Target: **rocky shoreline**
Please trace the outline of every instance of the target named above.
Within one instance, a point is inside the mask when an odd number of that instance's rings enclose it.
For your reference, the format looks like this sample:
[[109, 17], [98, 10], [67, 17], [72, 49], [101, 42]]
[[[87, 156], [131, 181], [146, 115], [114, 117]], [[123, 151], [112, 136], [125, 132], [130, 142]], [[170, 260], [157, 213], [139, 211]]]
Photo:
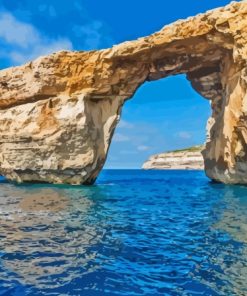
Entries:
[[165, 153], [157, 154], [152, 156], [143, 164], [142, 168], [147, 170], [150, 169], [169, 169], [196, 170], [203, 170], [204, 168], [204, 164], [203, 157], [201, 153], [203, 146], [195, 146], [193, 147], [192, 147], [180, 150], [172, 151]]

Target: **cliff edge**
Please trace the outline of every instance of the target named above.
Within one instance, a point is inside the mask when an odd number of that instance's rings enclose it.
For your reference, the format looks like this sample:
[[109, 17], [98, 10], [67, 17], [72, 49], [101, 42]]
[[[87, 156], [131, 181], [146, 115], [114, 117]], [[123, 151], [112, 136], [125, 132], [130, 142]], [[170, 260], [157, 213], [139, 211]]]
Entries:
[[177, 170], [175, 169], [182, 170], [203, 170], [204, 168], [204, 162], [203, 157], [201, 153], [203, 146], [195, 146], [188, 148], [179, 150], [171, 151], [165, 153], [157, 154], [152, 156], [143, 164], [142, 168], [145, 169], [172, 169]]

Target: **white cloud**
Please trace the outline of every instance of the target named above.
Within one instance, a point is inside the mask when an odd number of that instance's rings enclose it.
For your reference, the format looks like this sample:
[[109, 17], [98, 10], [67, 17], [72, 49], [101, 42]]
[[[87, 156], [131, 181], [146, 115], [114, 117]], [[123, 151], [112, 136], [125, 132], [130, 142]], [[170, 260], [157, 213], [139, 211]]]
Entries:
[[119, 153], [122, 155], [130, 155], [137, 154], [137, 151], [133, 150], [121, 150]]
[[131, 129], [135, 126], [134, 125], [124, 120], [120, 120], [119, 125], [118, 123], [118, 128], [124, 128]]
[[178, 132], [177, 136], [180, 138], [185, 139], [191, 139], [192, 137], [191, 133], [190, 133], [186, 131], [182, 131]]
[[34, 59], [42, 55], [46, 55], [54, 52], [60, 50], [69, 50], [73, 47], [71, 42], [66, 38], [61, 38], [53, 39], [42, 35], [35, 27], [28, 23], [22, 22], [17, 19], [10, 13], [2, 12], [0, 15], [0, 39], [7, 46], [11, 48], [7, 51], [2, 51], [1, 56], [10, 60], [14, 64], [20, 64]]
[[130, 140], [130, 139], [129, 137], [124, 135], [120, 133], [116, 133], [113, 138], [113, 141], [116, 142], [125, 142]]
[[39, 41], [39, 35], [37, 31], [30, 25], [25, 23], [23, 23], [14, 18], [10, 13], [1, 13], [0, 16], [0, 38], [1, 38], [7, 43], [19, 46], [19, 47], [26, 48], [32, 44], [33, 42], [36, 43]]
[[103, 24], [101, 21], [97, 20], [90, 20], [90, 21], [82, 26], [78, 25], [73, 26], [73, 31], [75, 36], [82, 39], [83, 43], [82, 46], [84, 50], [89, 50], [98, 49], [102, 47], [107, 47], [112, 45], [113, 41], [110, 36], [109, 36], [103, 32]]
[[79, 37], [80, 37], [84, 36], [84, 45], [85, 47], [90, 49], [92, 48], [96, 48], [100, 45], [101, 39], [101, 35], [99, 31], [101, 29], [102, 25], [103, 24], [99, 21], [95, 20], [89, 23], [82, 26], [74, 26], [73, 30], [75, 34]]
[[50, 41], [50, 43], [45, 43], [47, 42], [36, 44], [34, 46], [30, 52], [19, 52], [15, 50], [10, 52], [9, 55], [12, 61], [18, 64], [21, 64], [34, 59], [40, 56], [50, 54], [60, 50], [68, 50], [72, 49], [72, 45], [70, 41], [65, 39], [60, 39], [58, 40]]
[[137, 150], [142, 151], [147, 151], [151, 149], [151, 147], [144, 145], [139, 145], [137, 148]]

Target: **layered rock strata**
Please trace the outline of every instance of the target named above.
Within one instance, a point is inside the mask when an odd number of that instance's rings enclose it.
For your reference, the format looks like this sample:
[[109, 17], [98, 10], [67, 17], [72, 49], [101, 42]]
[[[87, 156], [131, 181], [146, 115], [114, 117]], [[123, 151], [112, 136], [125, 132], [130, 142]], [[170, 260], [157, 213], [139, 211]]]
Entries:
[[203, 146], [197, 146], [186, 149], [173, 151], [172, 151], [165, 153], [157, 154], [152, 156], [143, 164], [142, 168], [147, 170], [150, 169], [158, 169], [185, 170], [200, 170], [204, 169], [204, 163], [203, 158], [201, 153], [202, 147]]
[[203, 152], [206, 174], [212, 179], [226, 183], [247, 183], [247, 120], [247, 66], [247, 1], [232, 2], [228, 6], [176, 22], [147, 37], [118, 45], [106, 50], [73, 52], [63, 51], [46, 56], [21, 66], [0, 71], [0, 173], [10, 180], [21, 182], [27, 181], [78, 184], [92, 184], [103, 167], [114, 130], [118, 122], [124, 102], [132, 97], [139, 86], [146, 81], [150, 81], [181, 73], [186, 74], [193, 88], [212, 103], [212, 116], [208, 122], [208, 139]]

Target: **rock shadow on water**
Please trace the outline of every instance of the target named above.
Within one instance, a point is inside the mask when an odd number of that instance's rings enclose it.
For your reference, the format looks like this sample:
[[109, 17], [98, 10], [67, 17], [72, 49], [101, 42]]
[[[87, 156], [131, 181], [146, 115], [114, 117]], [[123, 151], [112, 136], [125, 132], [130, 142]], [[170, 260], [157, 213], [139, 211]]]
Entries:
[[[26, 290], [28, 286], [32, 286], [38, 289], [49, 289], [58, 288], [68, 283], [79, 275], [75, 272], [71, 272], [71, 270], [84, 270], [83, 273], [90, 273], [95, 269], [99, 268], [98, 263], [88, 265], [95, 257], [97, 253], [89, 250], [102, 239], [104, 232], [98, 231], [97, 227], [104, 224], [104, 217], [95, 217], [95, 221], [90, 223], [90, 212], [94, 211], [94, 207], [98, 208], [96, 195], [104, 198], [104, 195], [100, 188], [87, 188], [68, 186], [58, 186], [54, 185], [48, 186], [43, 185], [21, 186], [17, 186], [1, 180], [0, 203], [0, 212], [1, 236], [0, 245], [1, 253], [0, 276], [0, 286], [14, 285], [16, 281]], [[3, 278], [3, 274], [8, 275]], [[29, 289], [24, 292], [29, 293]], [[56, 277], [56, 281], [52, 280]]]
[[[211, 226], [216, 231], [218, 243], [215, 243], [214, 250], [215, 248], [215, 253], [209, 262], [211, 266], [219, 266], [223, 273], [220, 278], [221, 280], [225, 281], [226, 288], [232, 289], [232, 295], [239, 295], [243, 296], [247, 295], [247, 285], [246, 281], [247, 275], [247, 199], [247, 186], [236, 185], [210, 184], [222, 195], [219, 205], [218, 203], [214, 209], [214, 213], [220, 218]], [[211, 284], [217, 291], [216, 282]], [[226, 293], [230, 293], [228, 289]]]

